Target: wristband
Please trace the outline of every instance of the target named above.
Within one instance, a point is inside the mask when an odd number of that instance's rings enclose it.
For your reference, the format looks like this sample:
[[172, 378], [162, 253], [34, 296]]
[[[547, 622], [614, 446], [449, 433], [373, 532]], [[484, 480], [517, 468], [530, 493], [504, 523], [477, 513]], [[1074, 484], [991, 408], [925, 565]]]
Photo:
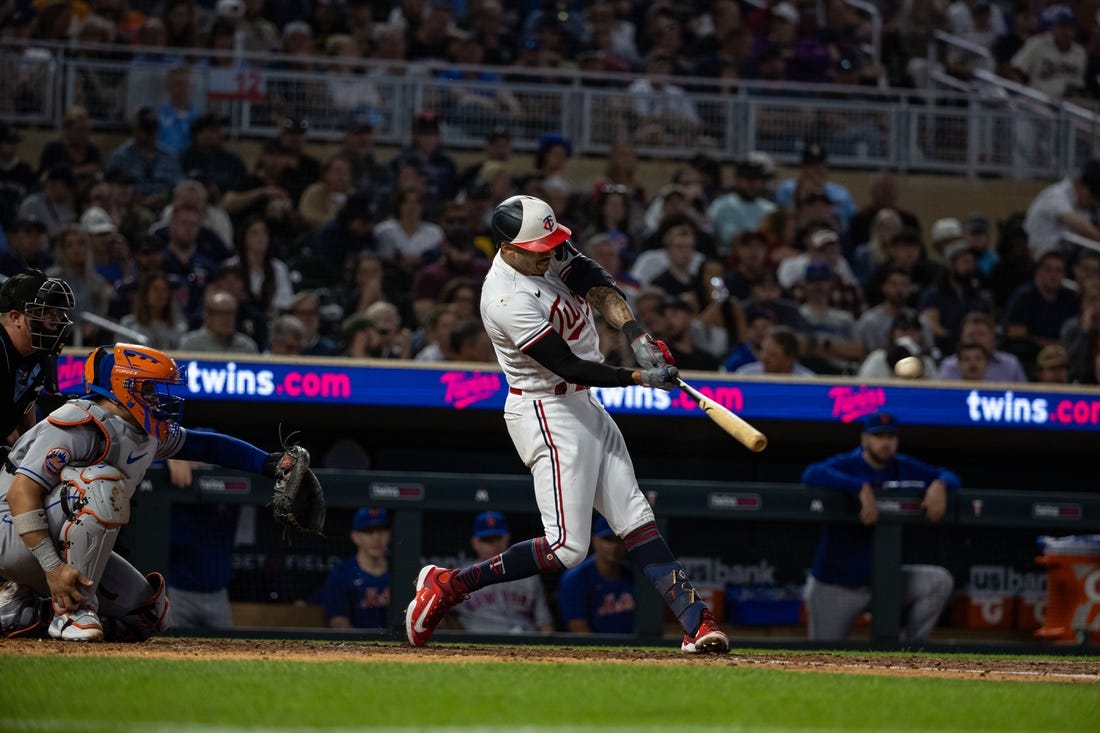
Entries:
[[48, 523], [46, 517], [46, 513], [44, 509], [39, 509], [12, 516], [12, 524], [18, 535], [22, 535], [39, 530], [48, 530]]
[[626, 336], [628, 343], [632, 343], [638, 338], [646, 335], [646, 329], [636, 320], [630, 320], [623, 325], [621, 331]]
[[53, 544], [52, 540], [47, 537], [30, 549], [30, 553], [35, 557], [45, 573], [51, 572], [62, 564], [62, 560]]

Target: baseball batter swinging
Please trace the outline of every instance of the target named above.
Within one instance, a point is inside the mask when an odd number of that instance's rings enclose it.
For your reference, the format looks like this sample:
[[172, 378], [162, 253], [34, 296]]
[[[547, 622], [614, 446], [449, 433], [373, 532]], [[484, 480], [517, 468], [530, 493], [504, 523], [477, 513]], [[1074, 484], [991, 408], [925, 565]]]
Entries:
[[[484, 323], [510, 388], [505, 407], [506, 426], [520, 456], [531, 471], [545, 535], [515, 544], [499, 555], [457, 570], [425, 565], [416, 579], [416, 595], [406, 610], [406, 632], [411, 645], [423, 646], [447, 611], [479, 587], [577, 566], [586, 557], [591, 536], [592, 508], [600, 512], [627, 547], [630, 555], [679, 620], [684, 630], [683, 652], [727, 652], [728, 640], [657, 529], [651, 508], [639, 488], [622, 434], [588, 387], [649, 386], [671, 391], [679, 374], [665, 345], [651, 337], [637, 321], [611, 276], [597, 264], [579, 253], [569, 240], [570, 230], [558, 222], [550, 205], [532, 196], [513, 196], [496, 207], [491, 220], [492, 235], [499, 249], [484, 283], [480, 307]], [[628, 337], [642, 369], [631, 370], [603, 364], [592, 308]]]

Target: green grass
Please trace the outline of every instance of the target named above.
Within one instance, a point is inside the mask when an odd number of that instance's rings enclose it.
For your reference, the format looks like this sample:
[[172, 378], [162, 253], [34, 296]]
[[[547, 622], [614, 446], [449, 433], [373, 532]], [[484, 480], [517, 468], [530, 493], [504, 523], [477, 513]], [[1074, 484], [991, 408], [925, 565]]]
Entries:
[[1100, 730], [1100, 685], [1029, 682], [1006, 682], [789, 672], [720, 664], [708, 665], [492, 663], [294, 662], [283, 660], [237, 661], [166, 660], [101, 657], [0, 657], [0, 731], [211, 733], [250, 731], [347, 731], [379, 728], [404, 731], [529, 731], [539, 733], [581, 730], [651, 731], [910, 731], [1008, 731], [1085, 733]]

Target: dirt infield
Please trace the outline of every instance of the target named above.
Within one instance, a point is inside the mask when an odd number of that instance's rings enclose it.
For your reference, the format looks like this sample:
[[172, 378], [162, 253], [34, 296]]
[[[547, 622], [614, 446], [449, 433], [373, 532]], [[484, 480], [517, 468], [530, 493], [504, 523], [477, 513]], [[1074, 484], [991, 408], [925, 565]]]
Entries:
[[440, 644], [417, 649], [398, 643], [364, 642], [265, 641], [252, 640], [156, 638], [142, 644], [86, 644], [40, 640], [5, 640], [0, 643], [0, 655], [123, 656], [172, 659], [265, 659], [312, 662], [338, 661], [420, 663], [473, 662], [592, 663], [725, 665], [752, 668], [784, 669], [789, 671], [971, 679], [1087, 683], [1100, 683], [1100, 664], [1093, 660], [954, 656], [933, 656], [909, 654], [881, 655], [817, 652], [734, 651], [725, 656], [686, 656], [673, 649], [490, 646], [458, 644]]

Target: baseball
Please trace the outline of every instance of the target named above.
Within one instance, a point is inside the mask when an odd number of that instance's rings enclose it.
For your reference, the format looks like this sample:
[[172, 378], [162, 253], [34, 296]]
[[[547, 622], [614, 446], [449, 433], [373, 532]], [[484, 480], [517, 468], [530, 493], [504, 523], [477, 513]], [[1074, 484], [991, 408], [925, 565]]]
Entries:
[[897, 377], [904, 379], [917, 379], [923, 376], [923, 362], [919, 357], [909, 356], [901, 359], [895, 364], [894, 371]]

